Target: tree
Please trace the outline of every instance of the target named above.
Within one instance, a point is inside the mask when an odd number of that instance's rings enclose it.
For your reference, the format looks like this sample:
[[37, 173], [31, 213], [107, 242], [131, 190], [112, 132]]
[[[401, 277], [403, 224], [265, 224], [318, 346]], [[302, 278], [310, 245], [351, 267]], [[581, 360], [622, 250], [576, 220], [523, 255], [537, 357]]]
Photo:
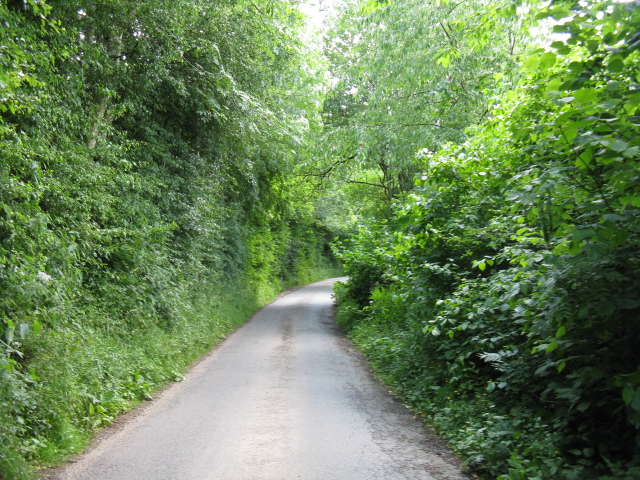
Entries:
[[370, 11], [356, 2], [347, 4], [329, 35], [326, 51], [335, 85], [328, 94], [324, 108], [325, 135], [318, 158], [308, 174], [321, 180], [340, 175], [348, 182], [366, 185], [379, 189], [387, 203], [411, 190], [419, 168], [414, 156], [420, 148], [435, 152], [448, 142], [462, 142], [467, 127], [482, 120], [487, 113], [488, 95], [495, 83], [494, 74], [503, 74], [513, 66], [516, 53], [522, 46], [517, 43], [518, 36], [515, 23], [492, 12], [490, 4], [485, 2], [394, 2]]
[[[294, 1], [211, 1], [161, 0], [155, 2], [27, 0], [1, 2], [0, 89], [0, 372], [0, 477], [28, 478], [26, 464], [69, 449], [93, 427], [107, 423], [132, 400], [145, 398], [154, 387], [178, 377], [181, 362], [215, 342], [238, 311], [271, 299], [282, 286], [314, 280], [319, 265], [326, 261], [327, 230], [314, 218], [309, 186], [294, 176], [296, 165], [309, 155], [311, 134], [318, 122], [317, 61], [297, 37], [303, 21]], [[230, 304], [231, 316], [218, 309], [227, 292], [237, 292], [245, 305]]]
[[640, 472], [638, 371], [640, 360], [637, 351], [640, 271], [638, 253], [638, 164], [640, 150], [637, 117], [640, 8], [635, 3], [557, 2], [529, 6], [528, 18], [538, 20], [538, 39], [522, 58], [521, 77], [498, 89], [484, 122], [468, 130], [466, 141], [449, 144], [437, 152], [422, 150], [421, 176], [414, 191], [400, 204], [394, 221], [370, 235], [365, 228], [351, 240], [351, 249], [339, 249], [351, 277], [338, 296], [343, 305], [342, 320], [374, 363], [411, 404], [430, 416], [449, 441], [454, 443], [469, 463], [499, 479], [542, 478], [582, 478], [631, 479]]

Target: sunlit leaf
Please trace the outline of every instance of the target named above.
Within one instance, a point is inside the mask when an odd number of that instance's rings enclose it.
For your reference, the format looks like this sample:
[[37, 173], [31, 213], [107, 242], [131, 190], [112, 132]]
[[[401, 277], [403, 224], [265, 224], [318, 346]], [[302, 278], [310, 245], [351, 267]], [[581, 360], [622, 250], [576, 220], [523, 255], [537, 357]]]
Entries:
[[624, 68], [624, 63], [622, 59], [618, 58], [613, 58], [607, 65], [607, 69], [612, 72], [617, 73], [622, 72]]
[[623, 140], [619, 139], [613, 139], [608, 143], [608, 147], [612, 150], [617, 152], [621, 152], [625, 150], [629, 147], [628, 143]]

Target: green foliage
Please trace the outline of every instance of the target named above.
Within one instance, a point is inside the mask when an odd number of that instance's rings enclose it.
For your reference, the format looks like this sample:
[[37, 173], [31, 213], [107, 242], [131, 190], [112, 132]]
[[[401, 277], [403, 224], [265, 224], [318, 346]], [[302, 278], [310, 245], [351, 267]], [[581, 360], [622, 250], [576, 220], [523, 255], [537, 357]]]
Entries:
[[[355, 340], [385, 377], [412, 406], [428, 415], [453, 446], [478, 470], [498, 479], [561, 478], [634, 479], [640, 470], [638, 379], [640, 360], [636, 346], [640, 333], [636, 320], [640, 307], [638, 178], [639, 142], [637, 112], [639, 10], [632, 4], [554, 2], [550, 6], [531, 8], [530, 16], [549, 22], [555, 37], [523, 58], [520, 81], [499, 88], [487, 122], [470, 130], [466, 142], [448, 145], [436, 154], [429, 146], [419, 154], [421, 174], [415, 189], [397, 210], [397, 218], [383, 234], [361, 231], [348, 253], [337, 249], [353, 279], [339, 290], [340, 315]], [[378, 243], [380, 236], [394, 241]]]
[[317, 121], [311, 113], [319, 101], [315, 85], [318, 61], [298, 40], [302, 16], [291, 2], [161, 1], [151, 2], [29, 0], [0, 3], [0, 185], [0, 478], [29, 478], [32, 465], [56, 461], [82, 445], [93, 430], [111, 422], [115, 416], [169, 381], [179, 379], [186, 366], [285, 286], [312, 281], [335, 272], [326, 244], [332, 233], [315, 218], [310, 185], [294, 176], [297, 163], [307, 158]]
[[23, 114], [34, 110], [38, 104], [40, 99], [33, 89], [41, 85], [35, 72], [40, 67], [45, 67], [53, 60], [49, 48], [44, 48], [40, 36], [47, 28], [51, 28], [45, 16], [51, 8], [41, 0], [25, 0], [20, 7], [16, 6], [10, 7], [7, 1], [0, 4], [0, 20], [3, 25], [0, 47], [0, 80], [3, 94], [0, 105], [0, 134], [4, 135], [11, 132], [14, 127], [11, 121], [14, 115]]
[[364, 10], [360, 2], [348, 2], [328, 35], [326, 52], [335, 84], [328, 93], [324, 103], [323, 115], [325, 130], [316, 155], [307, 171], [321, 182], [337, 179], [375, 192], [378, 204], [386, 203], [386, 209], [380, 209], [379, 216], [389, 217], [389, 204], [412, 189], [414, 176], [419, 171], [415, 159], [416, 150], [423, 148], [436, 151], [449, 141], [463, 141], [465, 128], [479, 121], [486, 115], [487, 95], [495, 85], [494, 73], [511, 70], [513, 54], [518, 50], [515, 22], [511, 18], [496, 17], [488, 18], [491, 7], [487, 1], [468, 2], [369, 2]]
[[339, 287], [343, 294], [355, 302], [359, 309], [367, 308], [371, 296], [376, 288], [384, 284], [385, 260], [389, 257], [385, 253], [385, 248], [390, 243], [390, 239], [385, 243], [385, 223], [369, 227], [361, 226], [358, 230], [357, 234], [353, 234], [349, 239], [343, 242], [337, 241], [332, 245], [345, 265], [345, 273], [349, 278], [342, 287]]

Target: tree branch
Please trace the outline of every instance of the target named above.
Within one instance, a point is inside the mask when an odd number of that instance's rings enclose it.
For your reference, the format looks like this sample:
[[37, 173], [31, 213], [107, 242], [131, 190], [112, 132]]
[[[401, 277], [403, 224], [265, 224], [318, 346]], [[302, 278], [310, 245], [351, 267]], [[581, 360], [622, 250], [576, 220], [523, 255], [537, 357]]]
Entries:
[[455, 48], [456, 46], [450, 34], [445, 27], [445, 26], [441, 21], [437, 22], [439, 23], [443, 30], [451, 46]]
[[349, 161], [354, 159], [356, 155], [353, 155], [348, 157], [339, 159], [331, 165], [324, 171], [319, 173], [306, 173], [299, 176], [306, 177], [319, 177], [323, 179], [329, 176], [333, 170], [335, 170], [338, 166], [343, 164]]
[[385, 185], [362, 181], [350, 180], [346, 182], [350, 184], [361, 184], [378, 187], [387, 190], [387, 188]]
[[372, 128], [388, 126], [404, 127], [425, 126], [430, 126], [438, 128], [445, 128], [445, 127], [436, 123], [376, 123], [378, 124], [355, 125], [347, 125], [339, 128], [344, 128], [349, 127], [353, 128], [357, 127], [368, 128]]
[[[417, 92], [411, 94], [399, 96], [392, 96], [382, 99], [382, 101], [395, 100], [400, 100], [418, 96], [433, 93], [429, 91], [424, 90]], [[435, 101], [427, 103], [425, 106], [435, 105], [445, 103], [449, 100], [442, 100], [440, 101]], [[373, 103], [379, 103], [378, 101]]]

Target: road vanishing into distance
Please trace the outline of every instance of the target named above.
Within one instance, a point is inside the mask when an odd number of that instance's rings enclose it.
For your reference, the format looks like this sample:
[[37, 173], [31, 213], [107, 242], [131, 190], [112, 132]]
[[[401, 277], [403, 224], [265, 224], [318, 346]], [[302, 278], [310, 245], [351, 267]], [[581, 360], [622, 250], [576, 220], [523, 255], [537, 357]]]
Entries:
[[355, 352], [333, 321], [332, 285], [337, 279], [330, 279], [289, 291], [256, 313], [251, 319], [193, 367], [183, 382], [174, 384], [165, 390], [154, 400], [128, 414], [114, 426], [104, 431], [94, 446], [65, 466], [45, 472], [42, 478], [61, 480], [373, 480], [381, 479], [456, 480], [469, 479], [456, 458], [373, 378], [361, 356]]

